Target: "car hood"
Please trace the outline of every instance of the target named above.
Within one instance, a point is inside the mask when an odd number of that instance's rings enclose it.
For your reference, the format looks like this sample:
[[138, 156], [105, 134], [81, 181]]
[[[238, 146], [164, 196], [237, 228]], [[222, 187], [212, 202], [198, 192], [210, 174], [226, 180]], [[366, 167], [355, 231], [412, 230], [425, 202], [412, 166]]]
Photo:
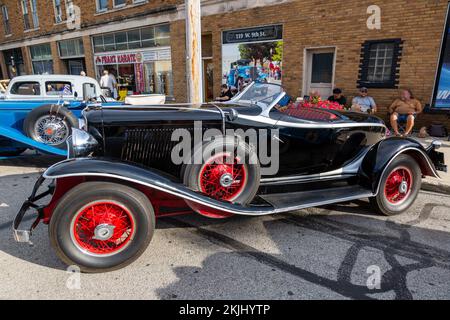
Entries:
[[211, 121], [222, 120], [222, 112], [226, 115], [233, 109], [239, 113], [251, 116], [258, 116], [262, 111], [260, 107], [236, 104], [217, 104], [187, 105], [172, 105], [168, 104], [163, 106], [150, 106], [146, 107], [132, 106], [117, 106], [97, 108], [85, 111], [85, 116], [90, 124], [101, 124], [106, 126], [123, 125], [137, 125], [141, 123], [169, 121]]

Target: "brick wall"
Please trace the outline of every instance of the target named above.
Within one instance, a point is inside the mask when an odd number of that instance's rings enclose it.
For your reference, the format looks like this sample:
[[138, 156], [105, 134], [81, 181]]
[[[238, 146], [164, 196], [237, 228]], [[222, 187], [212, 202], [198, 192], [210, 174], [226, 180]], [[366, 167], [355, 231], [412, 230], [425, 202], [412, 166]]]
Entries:
[[83, 42], [85, 54], [85, 60], [86, 68], [85, 73], [86, 71], [87, 76], [95, 78], [96, 74], [95, 73], [95, 68], [93, 55], [93, 51], [91, 39], [88, 35], [83, 37]]
[[[266, 6], [248, 10], [231, 11], [224, 5], [224, 9], [219, 15], [208, 15], [203, 17], [202, 33], [212, 36], [212, 53], [214, 60], [214, 77], [215, 93], [218, 94], [222, 80], [222, 54], [221, 33], [226, 30], [273, 24], [283, 24], [284, 40], [284, 77], [283, 84], [292, 96], [302, 95], [305, 48], [331, 46], [337, 49], [335, 77], [335, 85], [344, 89], [346, 95], [350, 98], [355, 96], [361, 55], [361, 45], [368, 40], [400, 38], [404, 41], [400, 72], [400, 87], [409, 87], [423, 103], [429, 103], [432, 94], [448, 0], [378, 0], [376, 4], [382, 8], [382, 30], [368, 30], [366, 24], [368, 16], [367, 8], [374, 4], [373, 0], [330, 0], [326, 1], [308, 0], [294, 0], [290, 2], [273, 6]], [[173, 9], [174, 5], [184, 3], [184, 0], [150, 0], [142, 5], [132, 6], [132, 0], [127, 0], [130, 6], [120, 10], [112, 10], [104, 14], [96, 13], [95, 1], [73, 0], [82, 9], [82, 30], [93, 28], [97, 25], [134, 18], [145, 17], [151, 14], [166, 13]], [[18, 0], [5, 0], [1, 2], [8, 5], [13, 36], [5, 38], [2, 24], [0, 24], [0, 45], [20, 39], [28, 39], [48, 35], [68, 32], [65, 23], [55, 25], [52, 0], [38, 0], [40, 29], [23, 33], [22, 11]], [[186, 102], [185, 45], [185, 24], [183, 20], [171, 21], [172, 59], [175, 97], [178, 102]], [[384, 116], [390, 103], [399, 94], [397, 89], [371, 89], [370, 93], [374, 96], [380, 108], [380, 115]], [[89, 75], [95, 76], [90, 38], [86, 35], [83, 39], [86, 55], [86, 68]], [[419, 126], [435, 121], [450, 123], [444, 116], [430, 115], [421, 115], [419, 119]], [[64, 70], [63, 62], [55, 60], [55, 70]], [[27, 70], [31, 68], [29, 60], [25, 59]]]
[[[215, 65], [215, 90], [218, 95], [222, 78], [222, 55], [221, 32], [225, 30], [280, 23], [284, 25], [284, 77], [283, 84], [291, 95], [300, 96], [303, 85], [303, 65], [305, 49], [310, 47], [335, 46], [337, 50], [335, 78], [335, 85], [344, 89], [347, 96], [352, 98], [357, 92], [357, 84], [362, 44], [367, 40], [401, 38], [404, 42], [400, 73], [400, 87], [409, 87], [424, 104], [430, 102], [433, 89], [448, 1], [440, 0], [418, 0], [414, 1], [404, 0], [380, 0], [375, 3], [382, 9], [382, 30], [368, 30], [366, 23], [368, 17], [367, 8], [375, 2], [366, 0], [330, 1], [309, 1], [303, 0], [272, 7], [263, 7], [245, 11], [225, 13], [219, 16], [208, 16], [203, 18], [202, 31], [213, 33], [213, 50]], [[371, 89], [370, 93], [374, 96], [380, 108], [380, 116], [384, 116], [390, 103], [398, 96], [398, 89]], [[419, 125], [426, 125], [433, 121], [440, 121], [450, 123], [444, 116], [430, 115], [422, 115], [419, 119]]]
[[[113, 9], [113, 0], [109, 0], [109, 10], [104, 13], [97, 13], [95, 0], [73, 0], [73, 4], [81, 8], [81, 23], [82, 28], [91, 27], [135, 17], [142, 16], [144, 17], [151, 13], [163, 12], [173, 8], [175, 4], [184, 3], [184, 0], [149, 0], [141, 4], [133, 4], [133, 0], [127, 0], [127, 6], [120, 9]], [[0, 23], [0, 44], [23, 39], [27, 39], [61, 33], [68, 31], [66, 21], [56, 24], [55, 19], [53, 0], [37, 0], [39, 21], [40, 25], [39, 29], [24, 32], [24, 27], [23, 16], [20, 1], [16, 0], [4, 0], [0, 3], [8, 6], [12, 35], [6, 38], [5, 35], [3, 23]], [[66, 12], [65, 1], [61, 1], [64, 21], [66, 18]]]

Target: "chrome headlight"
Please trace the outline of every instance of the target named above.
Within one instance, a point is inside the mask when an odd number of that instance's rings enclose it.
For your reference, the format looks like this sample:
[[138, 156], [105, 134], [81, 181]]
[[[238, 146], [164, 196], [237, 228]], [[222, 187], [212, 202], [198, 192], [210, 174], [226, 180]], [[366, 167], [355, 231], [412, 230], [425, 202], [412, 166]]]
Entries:
[[91, 135], [87, 132], [83, 130], [72, 128], [72, 136], [67, 140], [68, 148], [68, 158], [75, 158], [88, 156], [90, 154], [95, 150], [98, 145], [98, 141]]

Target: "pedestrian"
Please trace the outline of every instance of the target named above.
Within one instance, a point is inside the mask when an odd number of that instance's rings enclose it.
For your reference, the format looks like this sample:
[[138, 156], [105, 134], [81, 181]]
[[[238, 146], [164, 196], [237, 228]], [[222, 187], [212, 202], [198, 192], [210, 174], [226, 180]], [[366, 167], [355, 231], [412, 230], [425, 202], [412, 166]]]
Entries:
[[85, 71], [83, 71], [85, 70], [81, 71], [80, 76], [86, 77], [87, 75]]
[[109, 89], [113, 98], [116, 99], [116, 94], [115, 96], [117, 81], [116, 83], [115, 77], [110, 74], [108, 70], [104, 70], [103, 72], [103, 76], [101, 78], [100, 82], [100, 86], [103, 88]]

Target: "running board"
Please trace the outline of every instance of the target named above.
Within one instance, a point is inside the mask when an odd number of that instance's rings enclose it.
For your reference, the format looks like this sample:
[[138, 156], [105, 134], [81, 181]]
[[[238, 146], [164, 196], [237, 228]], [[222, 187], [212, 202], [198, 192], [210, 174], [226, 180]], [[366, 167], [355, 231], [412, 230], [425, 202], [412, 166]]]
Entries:
[[374, 197], [375, 195], [372, 191], [361, 186], [358, 185], [354, 186], [348, 186], [336, 188], [292, 193], [262, 195], [261, 198], [272, 206], [273, 206], [275, 212], [286, 212], [321, 206], [331, 204], [338, 203], [366, 198]]
[[331, 180], [333, 181], [337, 181], [349, 179], [356, 177], [358, 175], [352, 174], [341, 174], [337, 175], [331, 175], [327, 176], [323, 175], [319, 175], [303, 177], [276, 178], [268, 179], [261, 179], [261, 187], [280, 186], [290, 185], [297, 184], [302, 184], [320, 182], [326, 182]]
[[269, 215], [299, 210], [307, 208], [371, 197], [375, 196], [373, 192], [360, 186], [346, 186], [327, 188], [291, 193], [268, 194], [260, 196], [260, 200], [248, 206], [243, 206], [238, 204], [221, 201], [208, 197], [164, 176], [158, 171], [122, 162], [114, 162], [107, 159], [93, 158], [72, 159], [61, 162], [48, 169], [43, 175], [43, 179], [53, 180], [62, 178], [77, 177], [103, 177], [120, 181], [126, 181], [168, 194], [180, 199], [185, 200], [187, 205], [196, 212], [205, 211], [220, 214], [227, 214], [255, 216]]

